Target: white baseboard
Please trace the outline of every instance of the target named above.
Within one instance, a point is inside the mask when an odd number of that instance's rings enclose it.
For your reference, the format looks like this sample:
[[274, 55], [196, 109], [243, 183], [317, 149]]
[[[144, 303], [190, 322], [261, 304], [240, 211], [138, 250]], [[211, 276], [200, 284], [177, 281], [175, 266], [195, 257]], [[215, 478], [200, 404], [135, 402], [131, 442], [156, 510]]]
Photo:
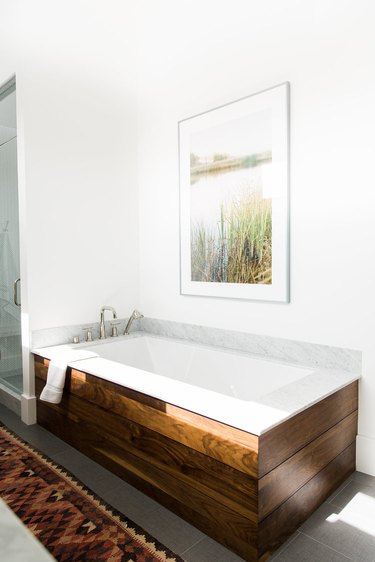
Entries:
[[375, 476], [375, 439], [358, 434], [356, 442], [357, 454], [356, 467], [358, 471], [363, 472], [370, 475]]
[[22, 421], [28, 425], [36, 424], [37, 421], [36, 416], [36, 397], [29, 397], [23, 394], [21, 396], [21, 417]]

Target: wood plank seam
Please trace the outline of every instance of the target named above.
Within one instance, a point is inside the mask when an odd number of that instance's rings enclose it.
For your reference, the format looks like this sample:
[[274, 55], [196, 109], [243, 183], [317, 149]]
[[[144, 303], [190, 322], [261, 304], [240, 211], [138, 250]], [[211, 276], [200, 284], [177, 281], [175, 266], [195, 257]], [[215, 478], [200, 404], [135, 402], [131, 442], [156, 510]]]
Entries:
[[356, 412], [358, 416], [358, 410], [359, 409], [355, 408], [353, 410], [349, 411], [349, 413], [340, 418], [340, 419], [327, 429], [309, 441], [308, 441], [302, 446], [294, 452], [291, 455], [280, 462], [267, 472], [259, 476], [260, 479], [267, 475], [268, 474], [282, 465], [296, 454], [300, 452], [307, 446], [313, 443], [317, 438], [321, 437], [325, 433], [340, 423], [345, 419]]
[[[357, 431], [357, 410], [339, 422], [277, 467], [259, 479], [259, 515], [261, 520], [266, 517], [312, 478], [354, 441]], [[293, 479], [287, 478], [288, 473], [295, 475]]]
[[267, 518], [271, 516], [299, 492], [312, 481], [315, 480], [313, 479], [321, 474], [319, 473], [323, 473], [326, 468], [337, 459], [344, 453], [349, 450], [351, 447], [355, 446], [356, 440], [354, 439], [351, 443], [331, 459], [329, 463], [328, 463], [312, 477], [308, 480], [283, 501], [272, 511], [266, 515], [263, 519], [259, 520], [259, 524], [264, 522]]

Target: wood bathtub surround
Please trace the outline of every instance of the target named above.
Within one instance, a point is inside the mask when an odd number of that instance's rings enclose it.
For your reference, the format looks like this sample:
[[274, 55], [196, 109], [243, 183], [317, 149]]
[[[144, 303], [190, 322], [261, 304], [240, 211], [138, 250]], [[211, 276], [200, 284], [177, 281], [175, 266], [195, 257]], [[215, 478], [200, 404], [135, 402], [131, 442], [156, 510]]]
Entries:
[[[264, 561], [310, 515], [355, 468], [355, 443], [358, 399], [357, 382], [351, 384], [259, 437], [91, 375], [69, 368], [62, 403], [55, 405], [38, 400], [38, 423], [179, 515], [248, 561]], [[49, 360], [35, 355], [36, 388], [38, 398], [45, 383]]]

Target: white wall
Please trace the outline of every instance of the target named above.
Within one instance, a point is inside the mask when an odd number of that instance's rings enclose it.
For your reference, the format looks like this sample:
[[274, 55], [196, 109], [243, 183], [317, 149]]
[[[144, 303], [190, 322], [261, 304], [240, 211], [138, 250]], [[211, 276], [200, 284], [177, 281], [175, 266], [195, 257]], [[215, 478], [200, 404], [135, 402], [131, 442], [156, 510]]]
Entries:
[[[2, 0], [0, 7], [0, 84], [16, 72], [17, 82], [20, 188], [24, 281], [28, 275], [27, 294], [23, 293], [24, 312], [28, 313], [32, 329], [97, 320], [100, 304], [111, 304], [124, 316], [136, 305], [149, 316], [360, 349], [364, 358], [361, 398], [359, 468], [375, 474], [375, 357], [373, 342], [375, 310], [375, 269], [372, 264], [375, 233], [374, 209], [375, 95], [373, 24], [375, 11], [372, 0], [316, 0], [313, 4], [294, 0], [231, 0], [68, 0], [60, 3], [47, 0]], [[291, 82], [291, 303], [285, 305], [179, 296], [177, 121], [181, 119], [285, 81]]]
[[133, 59], [134, 27], [128, 15], [129, 2], [125, 0], [51, 2], [47, 0], [4, 0], [0, 9], [0, 48], [2, 55], [0, 70], [0, 83], [16, 72], [20, 170], [20, 190], [24, 264], [23, 273], [28, 276], [27, 288], [23, 285], [24, 312], [28, 313], [31, 329], [98, 321], [100, 306], [104, 304], [115, 306], [119, 315], [125, 316], [137, 305], [138, 291], [138, 224], [135, 167], [136, 163]]
[[[374, 210], [375, 92], [373, 23], [375, 7], [371, 0], [319, 1], [311, 3], [288, 0], [247, 1], [189, 0], [137, 1], [138, 13], [139, 121], [138, 166], [140, 202], [141, 308], [148, 316], [359, 349], [363, 351], [364, 373], [361, 390], [360, 434], [369, 437], [375, 452], [375, 354], [374, 340], [375, 308], [375, 269], [373, 265], [375, 230]], [[291, 82], [291, 304], [280, 304], [200, 298], [179, 295], [178, 175], [177, 124], [179, 120], [285, 81]], [[375, 474], [375, 465], [364, 452], [360, 454], [359, 467]]]

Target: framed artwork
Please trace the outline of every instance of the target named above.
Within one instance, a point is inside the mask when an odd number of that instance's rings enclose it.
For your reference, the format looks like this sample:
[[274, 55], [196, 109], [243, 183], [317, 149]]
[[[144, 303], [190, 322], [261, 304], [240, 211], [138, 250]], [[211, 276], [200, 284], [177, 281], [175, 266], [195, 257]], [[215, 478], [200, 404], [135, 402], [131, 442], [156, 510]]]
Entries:
[[180, 270], [181, 294], [285, 302], [289, 301], [289, 82], [272, 88], [181, 121], [179, 123], [180, 206]]

